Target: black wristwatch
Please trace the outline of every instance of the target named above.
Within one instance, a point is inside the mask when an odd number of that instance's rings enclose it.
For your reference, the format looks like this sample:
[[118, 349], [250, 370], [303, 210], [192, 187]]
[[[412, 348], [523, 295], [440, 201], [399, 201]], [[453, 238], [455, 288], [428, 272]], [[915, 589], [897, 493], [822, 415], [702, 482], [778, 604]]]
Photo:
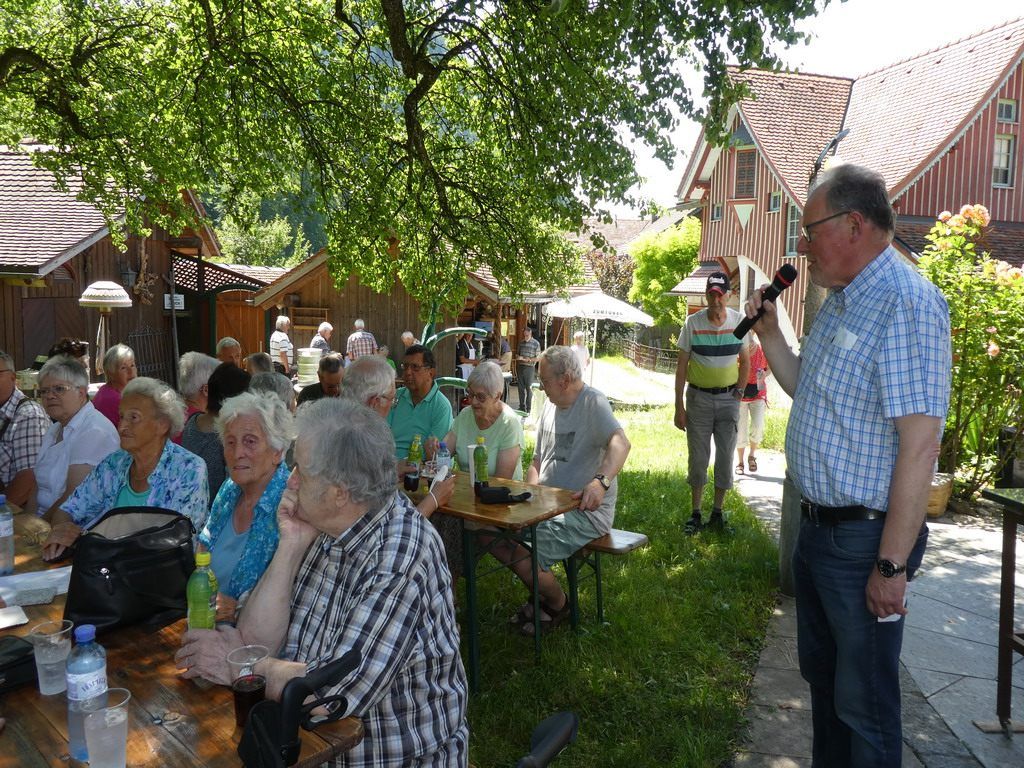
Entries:
[[610, 489], [610, 482], [604, 474], [598, 474], [593, 477], [601, 484], [601, 485], [606, 492]]
[[894, 563], [893, 561], [886, 559], [878, 559], [876, 562], [877, 569], [881, 576], [888, 579], [906, 572], [906, 566]]

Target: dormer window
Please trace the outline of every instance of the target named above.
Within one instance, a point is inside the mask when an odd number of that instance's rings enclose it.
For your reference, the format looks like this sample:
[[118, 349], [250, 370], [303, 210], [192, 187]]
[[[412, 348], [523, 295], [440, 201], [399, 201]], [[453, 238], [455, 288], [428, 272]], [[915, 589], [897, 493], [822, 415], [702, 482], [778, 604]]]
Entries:
[[767, 210], [770, 214], [781, 211], [782, 195], [781, 191], [775, 191], [770, 193], [768, 200]]
[[1001, 122], [1014, 123], [1018, 122], [1018, 104], [1017, 100], [1011, 99], [999, 99], [997, 103], [997, 121]]
[[735, 160], [734, 198], [745, 199], [755, 198], [756, 192], [756, 153], [754, 149], [736, 150]]

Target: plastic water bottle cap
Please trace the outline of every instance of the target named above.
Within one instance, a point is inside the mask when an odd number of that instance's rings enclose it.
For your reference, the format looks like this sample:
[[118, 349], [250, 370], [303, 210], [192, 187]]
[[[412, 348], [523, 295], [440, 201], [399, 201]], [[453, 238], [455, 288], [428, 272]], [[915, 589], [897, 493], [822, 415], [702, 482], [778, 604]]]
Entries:
[[447, 450], [446, 442], [442, 441], [439, 444], [439, 450]]
[[90, 624], [84, 624], [75, 628], [74, 632], [75, 642], [79, 644], [93, 641], [95, 639], [96, 629], [94, 625]]
[[211, 562], [211, 554], [205, 550], [200, 552], [196, 552], [195, 557], [195, 562], [197, 566], [209, 566]]

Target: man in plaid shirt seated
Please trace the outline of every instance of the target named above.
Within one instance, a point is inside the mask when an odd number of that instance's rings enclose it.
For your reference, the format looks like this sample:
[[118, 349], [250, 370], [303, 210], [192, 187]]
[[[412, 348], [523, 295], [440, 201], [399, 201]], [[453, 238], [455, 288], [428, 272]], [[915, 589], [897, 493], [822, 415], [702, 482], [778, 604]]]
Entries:
[[225, 685], [230, 683], [225, 657], [231, 649], [256, 642], [274, 650], [274, 657], [257, 665], [256, 673], [267, 677], [267, 697], [278, 699], [287, 681], [359, 648], [362, 662], [334, 688], [317, 691], [318, 697], [341, 694], [347, 699], [347, 714], [362, 717], [365, 736], [360, 744], [334, 760], [334, 766], [466, 766], [468, 762], [467, 689], [454, 610], [451, 580], [440, 539], [430, 523], [395, 486], [396, 473], [393, 442], [385, 421], [365, 406], [346, 400], [327, 398], [305, 405], [297, 414], [296, 464], [278, 510], [280, 543], [272, 561], [243, 609], [237, 628], [189, 631], [176, 658], [188, 677], [202, 676]]

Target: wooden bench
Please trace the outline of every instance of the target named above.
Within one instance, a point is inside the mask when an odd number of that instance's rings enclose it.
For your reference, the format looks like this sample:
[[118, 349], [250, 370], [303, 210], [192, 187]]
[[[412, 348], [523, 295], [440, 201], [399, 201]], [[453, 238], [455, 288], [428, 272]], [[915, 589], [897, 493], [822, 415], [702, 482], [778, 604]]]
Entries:
[[597, 616], [599, 623], [603, 623], [603, 600], [600, 555], [624, 555], [639, 548], [646, 547], [650, 542], [645, 534], [616, 529], [612, 529], [609, 533], [593, 540], [564, 561], [569, 590], [571, 624], [574, 630], [578, 627], [579, 619], [578, 592], [580, 572], [584, 566], [590, 566], [596, 583]]

